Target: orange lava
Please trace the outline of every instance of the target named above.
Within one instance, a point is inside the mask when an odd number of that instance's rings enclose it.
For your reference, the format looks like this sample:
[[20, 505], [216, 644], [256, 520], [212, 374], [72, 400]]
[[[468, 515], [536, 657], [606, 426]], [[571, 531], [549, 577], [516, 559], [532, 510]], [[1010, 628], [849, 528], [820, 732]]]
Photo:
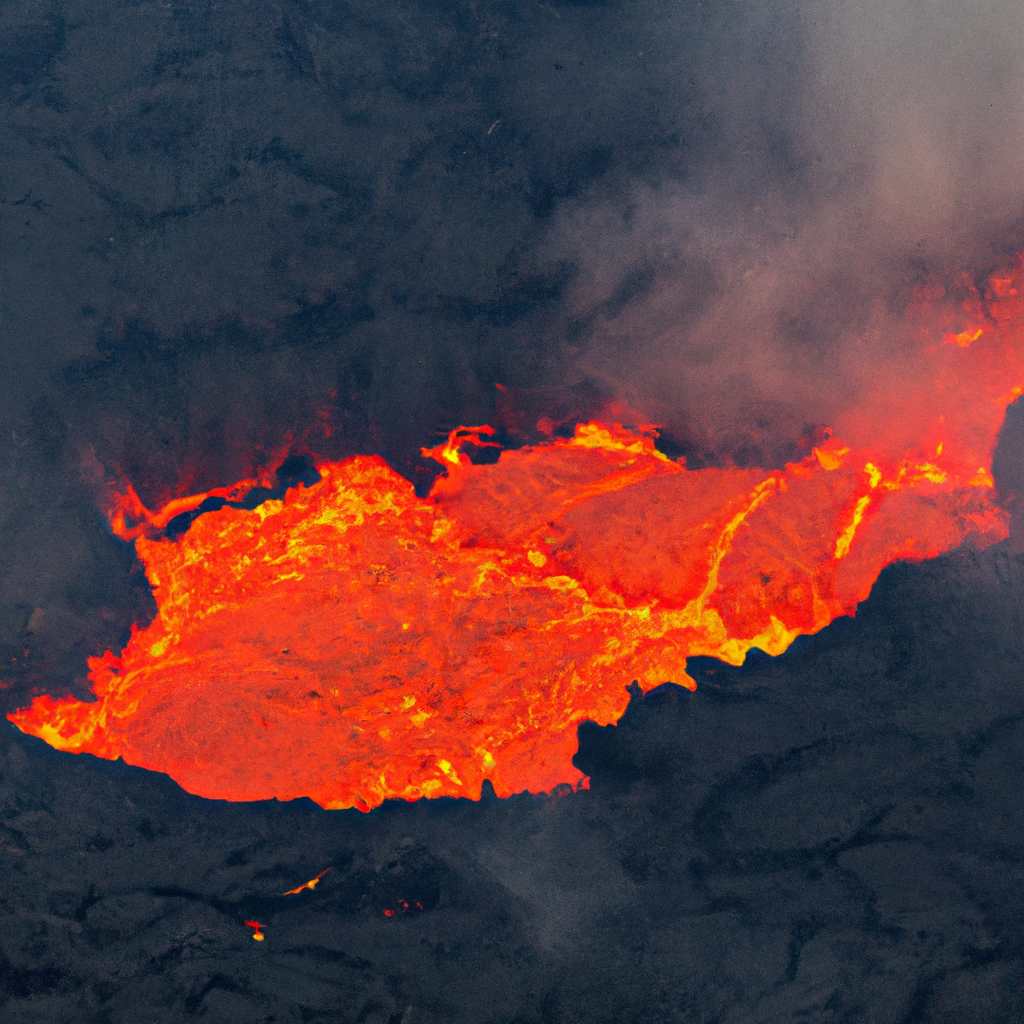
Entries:
[[204, 514], [176, 542], [155, 537], [153, 529], [203, 498], [185, 499], [152, 514], [130, 492], [111, 511], [116, 530], [135, 539], [160, 611], [117, 657], [110, 652], [89, 662], [96, 702], [40, 697], [10, 720], [62, 750], [92, 753], [167, 773], [193, 794], [232, 800], [309, 797], [327, 808], [369, 808], [391, 797], [477, 796], [486, 777], [500, 796], [581, 780], [571, 763], [580, 721], [615, 722], [627, 704], [626, 682], [688, 684], [686, 657], [707, 654], [738, 665], [752, 646], [779, 655], [800, 634], [814, 633], [865, 599], [881, 568], [897, 559], [934, 557], [973, 535], [984, 545], [1006, 537], [1006, 515], [992, 503], [991, 459], [1006, 406], [1024, 387], [1024, 339], [1018, 268], [999, 276], [943, 330], [924, 302], [919, 342], [879, 373], [878, 387], [809, 457], [780, 469], [687, 469], [655, 450], [653, 429], [581, 424], [572, 438], [504, 453], [494, 465], [473, 465], [461, 448], [484, 442], [489, 428], [463, 428], [430, 453], [449, 470], [425, 499], [377, 456], [320, 465], [321, 481], [248, 511], [229, 507]]
[[307, 889], [313, 891], [324, 876], [332, 870], [329, 866], [312, 879], [293, 889], [284, 892], [283, 895], [291, 895], [298, 894]]

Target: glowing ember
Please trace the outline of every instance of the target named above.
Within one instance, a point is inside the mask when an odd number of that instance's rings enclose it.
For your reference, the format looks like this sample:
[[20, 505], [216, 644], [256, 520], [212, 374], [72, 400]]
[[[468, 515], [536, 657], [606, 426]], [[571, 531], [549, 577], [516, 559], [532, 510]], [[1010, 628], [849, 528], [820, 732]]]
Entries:
[[[425, 499], [376, 456], [318, 466], [323, 479], [251, 510], [227, 507], [201, 515], [179, 541], [156, 538], [152, 529], [200, 503], [202, 495], [149, 514], [131, 492], [116, 503], [111, 519], [121, 536], [134, 536], [160, 609], [152, 624], [134, 633], [123, 653], [90, 660], [95, 703], [41, 697], [11, 720], [60, 749], [87, 752], [166, 772], [192, 793], [231, 800], [309, 797], [326, 807], [371, 807], [390, 797], [477, 795], [488, 778], [498, 795], [543, 790], [580, 776], [571, 766], [578, 722], [614, 722], [628, 702], [624, 684], [636, 676], [646, 688], [670, 680], [688, 685], [686, 657], [707, 654], [738, 665], [752, 646], [779, 655], [796, 636], [817, 631], [864, 599], [881, 569], [896, 559], [933, 557], [973, 534], [985, 545], [1006, 536], [1005, 516], [991, 501], [990, 461], [1006, 406], [1024, 384], [1024, 350], [1012, 330], [1022, 319], [1015, 274], [994, 278], [989, 292], [956, 333], [931, 332], [810, 457], [779, 470], [687, 469], [655, 450], [653, 429], [581, 424], [573, 438], [502, 454], [495, 465], [473, 465], [461, 448], [483, 442], [489, 428], [464, 428], [429, 453], [449, 470]], [[236, 496], [254, 485], [217, 493]]]
[[383, 910], [384, 916], [391, 917], [410, 912], [414, 910], [423, 911], [423, 904], [417, 900], [413, 905], [403, 899], [399, 899], [395, 907], [391, 908], [387, 908]]
[[252, 936], [253, 940], [261, 942], [265, 940], [265, 934], [263, 933], [261, 924], [257, 921], [251, 920], [247, 920], [243, 923], [248, 927], [253, 928], [254, 932]]

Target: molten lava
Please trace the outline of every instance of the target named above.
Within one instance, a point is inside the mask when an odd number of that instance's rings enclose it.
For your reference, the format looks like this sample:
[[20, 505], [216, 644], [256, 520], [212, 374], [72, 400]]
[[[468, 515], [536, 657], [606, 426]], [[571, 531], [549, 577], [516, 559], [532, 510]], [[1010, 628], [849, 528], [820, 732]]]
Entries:
[[[318, 466], [321, 480], [249, 509], [228, 506], [202, 514], [177, 541], [161, 537], [156, 529], [208, 496], [181, 499], [153, 514], [129, 491], [110, 513], [116, 531], [134, 539], [160, 609], [150, 626], [135, 631], [120, 657], [109, 652], [89, 662], [96, 702], [41, 697], [10, 719], [60, 749], [115, 758], [169, 774], [191, 793], [233, 800], [309, 797], [328, 808], [371, 808], [387, 798], [478, 794], [487, 778], [500, 796], [580, 779], [571, 762], [580, 721], [613, 722], [627, 704], [626, 681], [688, 683], [686, 657], [707, 654], [738, 665], [752, 646], [777, 656], [799, 635], [819, 630], [866, 598], [881, 568], [897, 559], [934, 557], [973, 535], [984, 545], [1006, 536], [1006, 516], [992, 501], [991, 459], [1006, 406], [1024, 386], [1019, 269], [998, 278], [946, 335], [933, 329], [883, 373], [868, 399], [804, 460], [779, 469], [688, 469], [656, 450], [654, 429], [583, 423], [572, 438], [503, 453], [493, 465], [474, 465], [461, 448], [485, 443], [489, 428], [462, 428], [429, 454], [448, 469], [425, 499], [377, 456]], [[250, 481], [216, 494], [234, 498], [256, 485]]]
[[302, 893], [305, 890], [313, 891], [324, 876], [332, 870], [329, 866], [312, 879], [295, 888], [286, 891], [282, 895], [293, 895]]

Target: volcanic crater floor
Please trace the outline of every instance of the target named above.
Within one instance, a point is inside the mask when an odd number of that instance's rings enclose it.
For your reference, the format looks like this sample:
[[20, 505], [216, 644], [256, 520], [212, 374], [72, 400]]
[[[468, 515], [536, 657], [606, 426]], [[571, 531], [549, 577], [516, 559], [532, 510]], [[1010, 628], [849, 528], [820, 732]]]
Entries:
[[698, 691], [668, 685], [633, 696], [616, 726], [582, 725], [576, 764], [591, 777], [590, 789], [561, 795], [388, 803], [370, 813], [322, 810], [308, 801], [233, 804], [190, 797], [164, 776], [94, 758], [60, 753], [6, 725], [0, 732], [0, 916], [0, 1015], [8, 1022], [339, 1022], [376, 1024], [634, 1022], [866, 1021], [914, 1024], [1019, 1021], [1024, 1011], [1024, 789], [1019, 782], [1024, 753], [1024, 560], [1004, 545], [886, 569], [854, 619], [842, 619], [775, 659], [753, 653], [739, 670], [708, 659], [690, 660]]

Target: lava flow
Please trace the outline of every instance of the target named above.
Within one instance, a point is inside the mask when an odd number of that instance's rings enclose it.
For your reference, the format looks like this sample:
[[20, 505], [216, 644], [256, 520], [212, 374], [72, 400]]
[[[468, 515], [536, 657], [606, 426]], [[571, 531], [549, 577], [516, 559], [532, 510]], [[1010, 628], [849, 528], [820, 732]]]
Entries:
[[929, 328], [857, 410], [835, 422], [836, 433], [804, 459], [777, 470], [727, 468], [690, 470], [656, 450], [654, 429], [586, 423], [570, 438], [503, 453], [493, 465], [472, 464], [463, 447], [487, 443], [488, 428], [462, 428], [429, 454], [448, 469], [425, 499], [377, 456], [319, 465], [320, 480], [252, 508], [226, 507], [200, 515], [179, 540], [166, 539], [157, 528], [204, 498], [183, 499], [152, 514], [129, 492], [111, 513], [116, 532], [133, 538], [157, 600], [159, 614], [145, 629], [136, 629], [123, 652], [90, 659], [95, 702], [40, 697], [10, 720], [60, 749], [113, 758], [167, 773], [193, 794], [233, 800], [309, 797], [327, 808], [371, 808], [386, 799], [479, 794], [486, 778], [500, 796], [581, 780], [571, 761], [581, 720], [611, 723], [625, 710], [627, 682], [692, 684], [685, 672], [687, 656], [710, 655], [738, 665], [752, 646], [777, 656], [795, 639], [855, 610], [884, 566], [897, 559], [934, 557], [973, 535], [982, 546], [1006, 537], [1006, 514], [995, 505], [989, 467], [1005, 410], [1024, 385], [1024, 320], [1018, 268], [991, 281], [946, 333]]

